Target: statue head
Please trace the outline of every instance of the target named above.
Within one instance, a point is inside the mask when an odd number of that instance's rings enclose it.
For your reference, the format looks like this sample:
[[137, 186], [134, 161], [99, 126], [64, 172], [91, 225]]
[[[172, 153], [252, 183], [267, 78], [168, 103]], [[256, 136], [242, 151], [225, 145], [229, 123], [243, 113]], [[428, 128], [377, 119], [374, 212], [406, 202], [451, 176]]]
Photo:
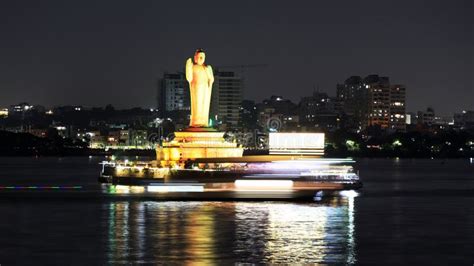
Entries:
[[205, 54], [204, 50], [200, 49], [197, 49], [194, 55], [194, 60], [195, 64], [202, 65], [204, 65], [205, 59]]

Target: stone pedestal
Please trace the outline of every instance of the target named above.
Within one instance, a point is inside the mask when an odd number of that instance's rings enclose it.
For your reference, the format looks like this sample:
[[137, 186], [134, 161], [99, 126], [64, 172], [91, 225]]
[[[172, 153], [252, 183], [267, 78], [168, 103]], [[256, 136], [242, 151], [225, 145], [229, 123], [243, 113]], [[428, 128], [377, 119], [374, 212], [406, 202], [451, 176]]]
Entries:
[[236, 143], [228, 142], [224, 139], [224, 132], [218, 132], [212, 129], [206, 128], [190, 128], [180, 132], [175, 132], [175, 137], [172, 141], [164, 142], [162, 147], [157, 147], [157, 161], [161, 162], [162, 165], [177, 165], [184, 163], [189, 159], [208, 158], [242, 157], [243, 152], [243, 148], [238, 146]]

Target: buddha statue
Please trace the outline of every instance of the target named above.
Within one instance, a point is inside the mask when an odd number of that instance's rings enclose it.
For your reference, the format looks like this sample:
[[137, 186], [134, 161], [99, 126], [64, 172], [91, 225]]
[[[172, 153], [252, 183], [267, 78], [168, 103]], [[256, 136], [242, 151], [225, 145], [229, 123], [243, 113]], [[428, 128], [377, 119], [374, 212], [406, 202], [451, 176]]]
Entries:
[[197, 49], [194, 55], [194, 61], [190, 58], [187, 59], [185, 70], [186, 78], [189, 83], [190, 89], [191, 109], [190, 128], [204, 128], [209, 127], [209, 115], [212, 87], [214, 80], [213, 70], [211, 66], [205, 64], [205, 52], [201, 49]]

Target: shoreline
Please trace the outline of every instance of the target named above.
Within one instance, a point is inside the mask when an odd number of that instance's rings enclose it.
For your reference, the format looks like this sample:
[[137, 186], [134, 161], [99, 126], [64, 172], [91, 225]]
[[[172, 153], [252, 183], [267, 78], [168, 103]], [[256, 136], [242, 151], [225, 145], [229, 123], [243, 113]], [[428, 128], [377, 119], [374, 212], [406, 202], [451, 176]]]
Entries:
[[[155, 157], [156, 155], [155, 150], [109, 150], [108, 151], [102, 150], [90, 152], [86, 151], [80, 151], [72, 152], [70, 151], [54, 153], [0, 153], [0, 157], [23, 157], [27, 158], [36, 157], [105, 157], [113, 156], [124, 157], [132, 157], [136, 156], [141, 157]], [[410, 156], [396, 155], [378, 155], [380, 154], [369, 156], [365, 155], [363, 156], [359, 156], [352, 154], [333, 153], [331, 154], [326, 154], [322, 157], [331, 158], [352, 158], [356, 160], [359, 159], [470, 159], [474, 158], [474, 154], [465, 156], [434, 156], [414, 155]], [[244, 156], [257, 155], [265, 155], [265, 153], [244, 153]]]

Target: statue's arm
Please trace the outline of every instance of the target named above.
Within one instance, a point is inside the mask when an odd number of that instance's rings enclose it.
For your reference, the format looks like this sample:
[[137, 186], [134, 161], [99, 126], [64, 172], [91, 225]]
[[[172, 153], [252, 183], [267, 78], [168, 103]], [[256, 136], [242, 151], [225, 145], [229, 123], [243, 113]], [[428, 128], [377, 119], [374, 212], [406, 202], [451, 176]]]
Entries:
[[214, 84], [214, 79], [213, 70], [211, 66], [209, 64], [206, 69], [207, 70], [208, 78], [208, 82], [209, 82], [208, 84], [209, 88], [212, 88], [213, 82]]
[[191, 58], [188, 58], [186, 62], [185, 72], [187, 81], [190, 82], [192, 82], [193, 76], [193, 62]]

